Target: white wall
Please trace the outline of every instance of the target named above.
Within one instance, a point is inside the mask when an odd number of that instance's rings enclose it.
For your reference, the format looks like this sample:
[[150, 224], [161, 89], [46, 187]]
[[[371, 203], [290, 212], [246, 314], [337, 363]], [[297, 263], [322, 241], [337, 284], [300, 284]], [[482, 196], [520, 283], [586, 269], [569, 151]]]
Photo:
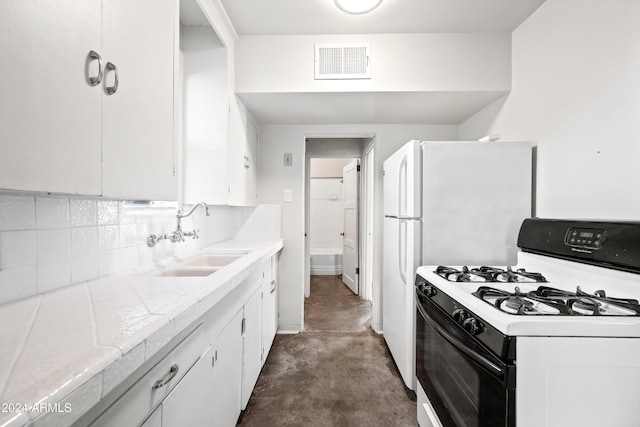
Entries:
[[227, 50], [221, 43], [211, 26], [197, 25], [180, 25], [181, 37], [182, 91], [183, 165], [181, 169], [183, 176], [183, 199], [185, 203], [196, 203], [200, 201], [225, 205], [227, 192], [227, 120], [229, 113], [229, 101], [227, 83]]
[[509, 95], [472, 117], [460, 126], [461, 139], [473, 139], [491, 133], [501, 134], [503, 140], [530, 140], [537, 144], [537, 215], [541, 217], [632, 219], [640, 219], [640, 70], [640, 3], [636, 0], [548, 0], [513, 33], [513, 88]]
[[[491, 34], [394, 34], [267, 36], [241, 36], [236, 42], [236, 91], [241, 92], [298, 92], [425, 91], [508, 90], [510, 86], [510, 70], [511, 40], [509, 34], [495, 33]], [[314, 80], [314, 44], [319, 43], [340, 43], [345, 42], [369, 42], [371, 46], [371, 79], [357, 80]]]
[[310, 221], [308, 233], [310, 242], [310, 247], [311, 253], [319, 249], [338, 249], [342, 252], [343, 237], [339, 234], [344, 232], [344, 213], [343, 190], [343, 183], [341, 178], [311, 178], [309, 191], [310, 211]]
[[311, 160], [309, 178], [338, 178], [343, 176], [343, 168], [353, 160], [351, 159], [321, 158], [317, 158]]
[[[304, 180], [305, 136], [315, 136], [376, 135], [374, 142], [376, 146], [376, 185], [374, 193], [375, 201], [374, 234], [374, 279], [372, 323], [374, 330], [381, 331], [381, 307], [382, 221], [383, 212], [382, 203], [382, 162], [398, 148], [411, 139], [454, 140], [458, 138], [458, 126], [416, 125], [302, 125], [297, 126], [267, 125], [261, 127], [261, 140], [259, 146], [259, 203], [282, 204], [283, 237], [285, 241], [285, 246], [280, 259], [280, 331], [301, 331], [303, 326], [304, 282]], [[293, 153], [293, 166], [283, 166], [282, 158], [284, 152]], [[291, 189], [293, 197], [292, 202], [283, 202], [283, 191], [285, 187]]]

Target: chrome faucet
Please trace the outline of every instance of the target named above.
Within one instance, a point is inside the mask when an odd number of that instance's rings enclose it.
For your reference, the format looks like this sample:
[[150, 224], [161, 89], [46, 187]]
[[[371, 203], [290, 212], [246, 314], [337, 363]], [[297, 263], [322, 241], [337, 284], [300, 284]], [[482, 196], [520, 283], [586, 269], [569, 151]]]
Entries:
[[176, 228], [173, 232], [158, 236], [154, 234], [150, 234], [147, 238], [147, 246], [153, 247], [160, 241], [165, 240], [169, 240], [174, 243], [185, 241], [184, 237], [190, 237], [193, 239], [199, 239], [198, 234], [199, 230], [194, 230], [187, 232], [182, 231], [181, 219], [188, 217], [200, 206], [204, 208], [206, 216], [210, 216], [208, 207], [204, 201], [196, 204], [185, 214], [180, 210], [177, 211], [176, 218]]

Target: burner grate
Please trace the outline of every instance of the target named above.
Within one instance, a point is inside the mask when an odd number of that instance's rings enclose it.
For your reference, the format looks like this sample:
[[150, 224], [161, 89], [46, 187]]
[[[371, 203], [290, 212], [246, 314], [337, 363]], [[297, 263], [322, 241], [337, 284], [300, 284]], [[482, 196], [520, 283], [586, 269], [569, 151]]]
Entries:
[[539, 286], [536, 290], [524, 293], [516, 286], [515, 291], [510, 292], [486, 286], [481, 286], [472, 294], [500, 310], [510, 314], [525, 315], [564, 315], [587, 316], [640, 316], [640, 305], [637, 300], [606, 297], [605, 291], [597, 291], [592, 295], [577, 288], [576, 292], [571, 292], [545, 286]]

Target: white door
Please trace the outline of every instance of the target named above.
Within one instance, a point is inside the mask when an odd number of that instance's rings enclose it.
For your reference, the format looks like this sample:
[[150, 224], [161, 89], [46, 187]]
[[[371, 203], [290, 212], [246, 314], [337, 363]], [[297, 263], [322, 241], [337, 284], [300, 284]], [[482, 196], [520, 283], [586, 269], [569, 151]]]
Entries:
[[344, 219], [343, 254], [343, 282], [356, 294], [358, 294], [358, 202], [359, 177], [359, 160], [354, 160], [343, 168], [343, 181]]

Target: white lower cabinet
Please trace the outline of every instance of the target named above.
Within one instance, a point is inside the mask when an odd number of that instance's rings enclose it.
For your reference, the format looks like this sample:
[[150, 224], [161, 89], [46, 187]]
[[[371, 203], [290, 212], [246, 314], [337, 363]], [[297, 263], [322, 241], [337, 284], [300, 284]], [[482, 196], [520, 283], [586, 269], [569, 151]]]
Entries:
[[[207, 345], [202, 327], [198, 326], [190, 335], [181, 342], [134, 384], [91, 424], [92, 427], [98, 427], [136, 425], [142, 421], [161, 404], [183, 377], [187, 378], [189, 370], [196, 364]], [[185, 392], [186, 386], [181, 392]]]
[[210, 398], [210, 404], [212, 405], [215, 419], [215, 425], [220, 427], [235, 426], [241, 411], [241, 389], [242, 367], [242, 336], [241, 332], [243, 313], [241, 309], [218, 335], [215, 340], [214, 347], [214, 386]]
[[162, 407], [158, 407], [149, 417], [149, 418], [142, 423], [140, 427], [162, 427]]
[[254, 293], [244, 306], [244, 317], [243, 340], [244, 344], [243, 355], [242, 401], [242, 409], [245, 410], [260, 373], [262, 365], [262, 287], [258, 286]]
[[267, 356], [270, 350], [277, 331], [278, 325], [278, 264], [277, 255], [275, 255], [265, 265], [264, 277], [262, 285], [262, 350], [263, 356], [262, 365], [266, 362]]
[[246, 408], [276, 333], [278, 317], [277, 300], [277, 254], [257, 269], [241, 284], [202, 317], [200, 324], [120, 396], [90, 426], [95, 427], [141, 425], [145, 427], [196, 427], [203, 426], [230, 427], [235, 426], [242, 410]]
[[161, 404], [161, 427], [186, 427], [213, 426], [216, 419], [215, 409], [211, 402], [211, 398], [215, 392], [214, 368], [213, 357], [214, 351], [210, 345], [205, 352], [191, 369]]

